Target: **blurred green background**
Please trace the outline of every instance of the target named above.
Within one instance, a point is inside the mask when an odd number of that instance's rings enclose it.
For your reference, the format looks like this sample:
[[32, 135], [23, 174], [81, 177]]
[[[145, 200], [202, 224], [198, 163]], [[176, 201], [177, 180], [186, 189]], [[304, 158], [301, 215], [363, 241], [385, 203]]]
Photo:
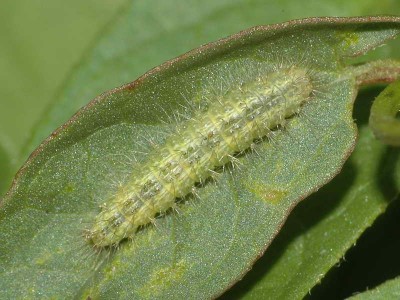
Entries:
[[[7, 176], [4, 171], [7, 164], [11, 164], [14, 171], [22, 162], [17, 159], [19, 151], [29, 137], [32, 128], [62, 85], [62, 83], [105, 26], [115, 17], [127, 1], [123, 0], [72, 0], [68, 1], [58, 0], [47, 1], [41, 0], [1, 0], [0, 9], [0, 34], [1, 38], [0, 51], [0, 179], [0, 190], [7, 185], [4, 181]], [[6, 162], [4, 152], [11, 154]]]

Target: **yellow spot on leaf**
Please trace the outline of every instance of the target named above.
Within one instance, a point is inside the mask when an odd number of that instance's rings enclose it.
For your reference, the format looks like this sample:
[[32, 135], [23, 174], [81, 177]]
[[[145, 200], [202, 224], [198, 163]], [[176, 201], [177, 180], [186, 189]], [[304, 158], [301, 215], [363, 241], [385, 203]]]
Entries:
[[266, 202], [270, 204], [276, 205], [277, 204], [287, 195], [287, 191], [282, 189], [278, 189], [264, 184], [260, 184], [253, 182], [247, 182], [246, 185], [249, 191], [256, 195], [261, 199]]
[[35, 263], [38, 265], [44, 265], [49, 262], [52, 258], [53, 257], [52, 253], [51, 253], [47, 251], [45, 252], [35, 260]]
[[346, 50], [346, 49], [350, 48], [355, 45], [359, 43], [359, 35], [355, 33], [341, 33], [340, 35], [339, 33], [339, 38], [343, 40], [342, 43], [342, 48]]
[[140, 293], [143, 297], [148, 299], [152, 298], [156, 295], [162, 293], [162, 291], [170, 286], [181, 278], [187, 268], [187, 266], [184, 260], [180, 260], [179, 262], [173, 264], [172, 266], [166, 267], [153, 271], [148, 282], [139, 289]]

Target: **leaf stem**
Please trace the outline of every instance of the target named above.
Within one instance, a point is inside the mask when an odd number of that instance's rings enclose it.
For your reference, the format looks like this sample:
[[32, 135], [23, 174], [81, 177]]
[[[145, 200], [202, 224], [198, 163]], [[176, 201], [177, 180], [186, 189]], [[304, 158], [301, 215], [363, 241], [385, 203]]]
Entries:
[[[396, 118], [400, 108], [400, 80], [388, 86], [375, 100], [371, 108], [369, 124], [375, 136], [384, 143], [393, 146], [400, 146], [400, 119]], [[379, 83], [390, 83], [396, 81], [400, 76], [400, 61], [388, 59], [389, 60], [378, 60], [360, 65], [350, 66], [345, 73], [355, 77], [356, 83], [356, 87], [360, 88], [361, 86]]]
[[396, 80], [400, 75], [400, 61], [389, 59], [385, 60], [379, 60], [370, 62], [360, 65], [353, 66], [349, 67], [351, 73], [356, 79], [357, 87], [378, 83], [390, 83]]

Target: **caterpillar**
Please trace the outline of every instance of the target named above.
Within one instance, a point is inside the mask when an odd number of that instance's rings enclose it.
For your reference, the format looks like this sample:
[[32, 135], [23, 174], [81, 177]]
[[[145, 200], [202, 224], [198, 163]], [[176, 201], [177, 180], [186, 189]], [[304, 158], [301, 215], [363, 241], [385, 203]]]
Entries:
[[99, 248], [117, 245], [126, 238], [133, 238], [138, 228], [152, 222], [157, 214], [163, 213], [173, 207], [177, 198], [182, 198], [193, 192], [196, 185], [214, 176], [215, 170], [235, 161], [237, 156], [251, 148], [254, 142], [267, 136], [276, 127], [285, 123], [286, 119], [299, 112], [302, 105], [312, 97], [313, 88], [311, 78], [304, 68], [298, 66], [282, 67], [245, 82], [241, 83], [220, 95], [210, 98], [206, 109], [197, 110], [191, 118], [178, 123], [175, 131], [168, 136], [164, 144], [150, 152], [147, 160], [140, 165], [129, 179], [102, 208], [100, 213], [96, 216], [92, 228], [86, 232], [86, 237], [94, 246]]

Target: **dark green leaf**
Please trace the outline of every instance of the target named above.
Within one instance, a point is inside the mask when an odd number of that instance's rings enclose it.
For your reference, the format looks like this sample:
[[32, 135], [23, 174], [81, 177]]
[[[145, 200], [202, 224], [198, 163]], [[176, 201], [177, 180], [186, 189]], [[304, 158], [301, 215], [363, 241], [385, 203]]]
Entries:
[[400, 298], [400, 277], [391, 280], [389, 280], [377, 287], [371, 290], [361, 293], [347, 299], [358, 300], [377, 300], [396, 299]]
[[397, 117], [400, 110], [400, 80], [388, 86], [376, 99], [373, 104], [371, 109], [371, 113], [369, 122], [372, 129], [376, 137], [389, 145], [400, 146], [400, 119]]

